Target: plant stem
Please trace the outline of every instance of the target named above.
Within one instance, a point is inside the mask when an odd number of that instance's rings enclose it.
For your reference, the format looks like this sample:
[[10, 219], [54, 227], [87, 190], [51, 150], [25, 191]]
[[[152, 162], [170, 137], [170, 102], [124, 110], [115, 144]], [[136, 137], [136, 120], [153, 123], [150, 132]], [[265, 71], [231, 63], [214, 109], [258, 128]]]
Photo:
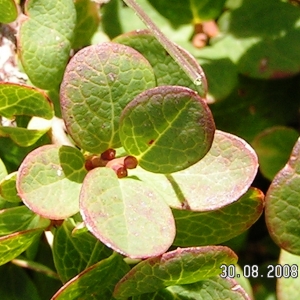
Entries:
[[136, 2], [135, 0], [122, 0], [132, 9], [133, 9], [138, 16], [151, 31], [164, 48], [179, 65], [193, 82], [194, 84], [198, 86], [202, 84], [202, 77], [203, 75], [198, 72], [190, 63], [176, 46], [176, 45], [169, 40], [149, 17]]

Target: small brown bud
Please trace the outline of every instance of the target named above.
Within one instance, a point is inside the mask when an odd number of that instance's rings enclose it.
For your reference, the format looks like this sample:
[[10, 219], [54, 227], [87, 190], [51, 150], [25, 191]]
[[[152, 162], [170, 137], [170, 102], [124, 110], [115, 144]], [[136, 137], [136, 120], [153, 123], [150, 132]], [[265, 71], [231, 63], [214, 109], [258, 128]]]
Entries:
[[99, 167], [103, 167], [107, 164], [108, 160], [101, 159], [103, 158], [101, 157], [97, 155], [98, 156], [93, 156], [91, 159], [91, 161], [93, 165], [94, 168]]
[[92, 162], [89, 158], [85, 163], [85, 167], [87, 171], [89, 171], [93, 169], [94, 167]]
[[101, 154], [101, 158], [104, 160], [111, 160], [115, 158], [116, 150], [114, 149], [108, 149]]
[[133, 156], [126, 156], [124, 159], [124, 166], [128, 169], [133, 169], [137, 167], [138, 163], [137, 159]]

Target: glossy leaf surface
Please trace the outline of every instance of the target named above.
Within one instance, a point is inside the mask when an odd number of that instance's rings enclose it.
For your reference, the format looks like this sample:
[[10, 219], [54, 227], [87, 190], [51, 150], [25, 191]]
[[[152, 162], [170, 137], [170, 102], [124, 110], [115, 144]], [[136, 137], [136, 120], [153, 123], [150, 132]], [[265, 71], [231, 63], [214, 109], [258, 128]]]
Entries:
[[65, 283], [66, 282], [94, 264], [110, 255], [112, 251], [109, 249], [88, 232], [73, 233], [74, 227], [70, 220], [65, 220], [63, 224], [55, 232], [53, 244], [53, 252], [55, 265], [61, 280]]
[[6, 201], [13, 202], [21, 202], [21, 200], [19, 196], [17, 195], [16, 184], [16, 178], [17, 174], [18, 173], [14, 172], [5, 177], [1, 182], [0, 180], [0, 194]]
[[95, 300], [100, 299], [112, 299], [112, 292], [116, 283], [129, 271], [129, 267], [123, 260], [122, 256], [115, 253], [108, 258], [101, 261], [95, 264], [81, 273], [77, 276], [72, 279], [61, 288], [50, 300], [58, 300], [75, 299], [86, 298]]
[[76, 13], [77, 17], [76, 22], [76, 26], [74, 30], [74, 40], [71, 48], [79, 49], [84, 47], [90, 45], [91, 41], [93, 35], [96, 31], [100, 21], [100, 18], [98, 10], [98, 3], [87, 0], [76, 0], [75, 3]]
[[27, 206], [36, 213], [44, 217], [57, 220], [66, 218], [73, 215], [79, 211], [79, 194], [82, 182], [87, 172], [84, 167], [84, 159], [80, 151], [74, 148], [67, 146], [46, 145], [32, 151], [25, 159], [22, 163], [19, 169], [17, 181], [17, 189], [19, 195]]
[[54, 115], [53, 111], [53, 107], [49, 99], [45, 93], [40, 90], [34, 88], [30, 86], [21, 85], [10, 83], [2, 83], [0, 86], [0, 115], [10, 119], [18, 115], [35, 116], [47, 119], [51, 119]]
[[[52, 104], [45, 93], [32, 87], [10, 83], [2, 83], [0, 86], [0, 115], [10, 120], [11, 123], [14, 123], [14, 118], [17, 116], [34, 116], [50, 120], [53, 117], [54, 113]], [[48, 126], [44, 126], [36, 129], [16, 127], [11, 125], [9, 126], [0, 126], [0, 136], [9, 137], [16, 143], [21, 146], [26, 147], [33, 144], [50, 129], [51, 124], [50, 121]], [[18, 124], [18, 119], [16, 123]]]
[[178, 249], [164, 254], [160, 256], [147, 259], [141, 262], [130, 270], [115, 287], [114, 294], [114, 298], [121, 299], [145, 293], [154, 292], [164, 288], [165, 287], [180, 284], [187, 284], [192, 283], [212, 277], [220, 274], [219, 266], [224, 263], [228, 264], [237, 262], [237, 257], [233, 251], [226, 247], [222, 246], [208, 246], [206, 247], [190, 248]]
[[23, 231], [36, 228], [45, 228], [50, 225], [50, 221], [46, 219], [42, 218], [34, 213], [25, 206], [21, 206], [5, 209], [0, 211], [0, 236], [8, 235], [16, 232]]
[[21, 128], [17, 127], [18, 128], [12, 127], [8, 127], [4, 126], [6, 127], [0, 127], [0, 136], [3, 137], [8, 137], [14, 142], [20, 146], [23, 147], [28, 147], [34, 144], [47, 132], [49, 128], [40, 130], [29, 130], [25, 128]]
[[248, 192], [235, 202], [220, 209], [214, 211], [202, 212], [195, 212], [188, 210], [181, 210], [173, 209], [173, 213], [176, 225], [176, 236], [173, 244], [177, 246], [195, 246], [215, 244], [219, 244], [232, 238], [240, 234], [253, 225], [262, 214], [264, 206], [264, 195], [260, 190], [254, 189], [250, 189]]
[[80, 196], [80, 210], [87, 227], [91, 232], [105, 244], [116, 251], [133, 258], [143, 258], [158, 255], [165, 252], [171, 245], [174, 239], [175, 233], [175, 226], [173, 217], [170, 209], [161, 196], [144, 183], [138, 180], [130, 178], [126, 178], [118, 179], [114, 171], [109, 168], [96, 168], [88, 173], [84, 181]]
[[51, 1], [43, 0], [30, 0], [26, 2], [25, 11], [26, 17], [21, 25], [19, 36], [19, 54], [24, 68], [32, 83], [38, 87], [45, 89], [57, 89], [61, 81], [65, 67], [69, 58], [73, 37], [73, 33], [76, 22], [76, 11], [72, 0]]
[[120, 136], [123, 146], [127, 152], [137, 158], [141, 167], [149, 171], [157, 173], [170, 173], [182, 170], [194, 164], [206, 155], [212, 144], [215, 128], [214, 122], [210, 111], [206, 103], [192, 90], [184, 87], [174, 86], [161, 86], [156, 88], [147, 90], [139, 95], [130, 103], [126, 107], [122, 113], [120, 124]]
[[224, 279], [219, 277], [220, 276], [216, 276], [211, 278], [191, 284], [187, 285], [175, 286], [171, 286], [166, 289], [180, 298], [175, 298], [184, 300], [186, 295], [192, 296], [196, 300], [211, 300], [220, 299], [243, 300], [251, 300], [243, 288], [233, 279], [228, 278]]
[[186, 300], [187, 294], [190, 299], [197, 300], [213, 300], [217, 299], [248, 300], [250, 299], [246, 293], [241, 286], [239, 286], [235, 280], [228, 278], [224, 279], [218, 276], [216, 276], [208, 279], [190, 284], [170, 286], [165, 289], [159, 291], [155, 293], [144, 294], [131, 298], [134, 300]]
[[300, 140], [299, 138], [293, 149], [289, 160], [283, 169], [277, 173], [270, 186], [266, 195], [266, 201], [265, 214], [266, 222], [270, 235], [277, 245], [278, 245], [285, 250], [295, 254], [300, 254], [300, 226], [299, 222], [300, 208]]
[[[4, 179], [7, 174], [7, 171], [5, 165], [2, 160], [1, 158], [0, 160], [0, 181]], [[6, 202], [2, 197], [0, 192], [0, 203], [2, 202]], [[0, 207], [2, 208], [1, 204]]]
[[113, 43], [104, 43], [87, 47], [78, 52], [72, 59], [67, 67], [60, 90], [62, 113], [64, 119], [69, 133], [78, 145], [82, 148], [93, 153], [100, 153], [108, 149], [121, 146], [119, 136], [119, 119], [123, 108], [137, 95], [144, 90], [155, 86], [155, 80], [152, 68], [147, 60], [139, 53], [133, 49], [124, 45]]
[[0, 237], [0, 265], [2, 265], [10, 261], [19, 255], [28, 248], [37, 237], [39, 237], [42, 232], [43, 232], [44, 228], [37, 228], [35, 229], [27, 230], [18, 232], [5, 236]]
[[203, 71], [200, 65], [190, 53], [178, 46], [179, 49], [192, 64], [199, 74], [203, 74], [202, 79], [202, 85], [195, 85], [191, 80], [174, 60], [165, 50], [149, 30], [139, 30], [121, 35], [114, 39], [114, 41], [132, 47], [138, 51], [149, 61], [153, 68], [156, 78], [158, 86], [163, 85], [174, 85], [185, 86], [197, 91], [201, 97], [205, 98], [207, 91], [207, 82]]
[[14, 0], [0, 0], [0, 23], [8, 23], [12, 22], [17, 18], [18, 14], [18, 12], [16, 4]]
[[213, 143], [211, 149], [202, 160], [190, 167], [182, 171], [167, 175], [153, 174], [138, 168], [130, 171], [129, 175], [135, 175], [140, 179], [151, 184], [157, 191], [163, 195], [164, 199], [171, 207], [179, 209], [188, 209], [194, 211], [209, 211], [221, 208], [235, 201], [247, 192], [255, 177], [258, 168], [257, 157], [253, 149], [243, 140], [233, 135], [217, 130], [215, 134]]

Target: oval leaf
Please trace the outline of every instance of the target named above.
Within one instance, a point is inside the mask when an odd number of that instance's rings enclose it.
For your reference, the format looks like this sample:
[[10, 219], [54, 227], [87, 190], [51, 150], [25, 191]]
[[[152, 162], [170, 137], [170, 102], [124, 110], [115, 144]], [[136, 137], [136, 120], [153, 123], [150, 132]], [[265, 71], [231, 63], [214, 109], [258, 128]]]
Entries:
[[187, 284], [192, 283], [212, 277], [220, 274], [220, 265], [225, 264], [237, 263], [237, 255], [229, 248], [222, 246], [208, 246], [205, 247], [177, 249], [157, 257], [150, 258], [141, 262], [131, 269], [120, 281], [116, 286], [113, 294], [116, 299], [123, 299], [128, 297], [157, 291], [166, 287], [179, 284]]
[[88, 173], [84, 181], [80, 197], [80, 210], [86, 225], [91, 232], [105, 244], [115, 250], [127, 256], [134, 258], [143, 258], [158, 255], [166, 251], [171, 245], [174, 239], [175, 233], [175, 229], [174, 220], [170, 209], [160, 196], [143, 182], [128, 177], [120, 180], [112, 169], [106, 168], [96, 168]]
[[187, 88], [178, 86], [162, 86], [156, 88], [150, 89], [140, 94], [123, 110], [120, 122], [120, 136], [123, 146], [127, 152], [137, 158], [141, 167], [149, 171], [157, 173], [172, 173], [186, 168], [194, 164], [206, 155], [212, 144], [215, 129], [215, 125], [210, 111], [206, 103], [200, 98], [196, 92]]
[[19, 32], [19, 54], [24, 68], [32, 83], [37, 86], [44, 89], [57, 89], [61, 81], [65, 67], [69, 58], [76, 20], [76, 12], [73, 0], [47, 1], [49, 0], [30, 0], [26, 1], [25, 12], [28, 17], [24, 19]]
[[18, 145], [22, 147], [27, 147], [32, 145], [38, 141], [49, 129], [49, 128], [42, 130], [30, 130], [25, 128], [7, 127], [1, 127], [0, 125], [0, 136], [3, 137], [8, 137], [14, 142]]
[[[29, 86], [21, 85], [10, 83], [0, 83], [0, 115], [8, 119], [10, 124], [14, 120], [15, 116], [34, 116], [49, 120], [53, 118], [54, 114], [53, 106], [46, 94], [39, 90]], [[0, 136], [10, 138], [17, 144], [23, 147], [26, 147], [32, 145], [36, 142], [48, 131], [51, 126], [51, 122], [48, 122], [47, 126], [40, 127], [36, 128], [37, 130], [29, 128], [25, 128], [10, 126], [0, 126]], [[18, 119], [16, 123], [18, 124]]]
[[165, 289], [158, 291], [154, 293], [143, 294], [138, 296], [134, 296], [131, 300], [188, 300], [186, 299], [195, 300], [214, 300], [218, 299], [235, 300], [248, 300], [252, 299], [247, 294], [245, 291], [235, 280], [228, 277], [222, 278], [218, 276], [215, 276], [208, 279], [189, 284], [170, 286]]
[[6, 209], [0, 211], [0, 236], [4, 236], [20, 231], [37, 228], [45, 228], [50, 225], [50, 221], [42, 218], [30, 210], [24, 205], [20, 206]]
[[156, 78], [158, 86], [165, 85], [174, 85], [185, 86], [197, 91], [201, 97], [205, 98], [207, 91], [207, 84], [205, 75], [201, 67], [197, 61], [189, 52], [177, 45], [178, 48], [194, 68], [198, 74], [202, 74], [202, 84], [198, 85], [195, 85], [182, 69], [175, 61], [165, 50], [162, 46], [149, 30], [137, 30], [132, 32], [121, 35], [114, 39], [114, 41], [132, 47], [141, 53], [149, 61], [153, 68]]
[[110, 148], [121, 147], [119, 136], [119, 120], [122, 109], [138, 94], [148, 88], [155, 86], [155, 79], [152, 68], [149, 63], [142, 55], [132, 48], [122, 45], [114, 43], [101, 43], [103, 44], [87, 47], [78, 52], [72, 59], [67, 67], [61, 87], [61, 102], [62, 114], [66, 124], [67, 130], [74, 140], [81, 148], [94, 153], [100, 153]]
[[252, 226], [262, 214], [264, 206], [264, 194], [259, 190], [255, 189], [251, 189], [237, 201], [218, 210], [206, 212], [195, 212], [188, 210], [181, 210], [173, 209], [173, 213], [176, 225], [176, 236], [173, 245], [182, 246], [197, 246], [213, 244], [219, 244], [229, 240], [240, 234]]
[[72, 147], [66, 146], [46, 145], [32, 151], [24, 160], [19, 168], [17, 180], [17, 189], [19, 195], [27, 206], [36, 213], [46, 218], [53, 219], [63, 219], [71, 216], [75, 214], [79, 211], [79, 195], [82, 182], [87, 172], [84, 167], [84, 159], [80, 151]]
[[10, 83], [0, 83], [0, 115], [10, 119], [18, 115], [35, 116], [50, 120], [54, 115], [53, 105], [47, 95], [42, 91], [30, 86], [21, 85]]
[[243, 288], [233, 279], [228, 277], [224, 278], [218, 277], [220, 276], [216, 276], [211, 278], [191, 284], [178, 286], [169, 286], [166, 290], [173, 295], [176, 295], [176, 299], [186, 300], [186, 295], [192, 295], [192, 300], [214, 300], [218, 299], [243, 300], [249, 300], [251, 299]]
[[300, 196], [300, 140], [299, 138], [293, 149], [292, 153], [288, 162], [285, 166], [275, 177], [270, 186], [266, 195], [266, 201], [265, 214], [266, 222], [270, 235], [277, 245], [286, 250], [294, 254], [300, 255], [300, 227], [299, 218]]
[[85, 270], [77, 276], [72, 279], [61, 288], [51, 299], [52, 300], [79, 299], [112, 299], [112, 293], [115, 285], [118, 281], [123, 276], [129, 271], [129, 266], [124, 262], [123, 257], [115, 253], [109, 257], [95, 264], [89, 268]]
[[179, 209], [188, 209], [194, 211], [209, 211], [219, 209], [235, 201], [247, 192], [256, 175], [258, 167], [258, 160], [255, 152], [245, 141], [233, 135], [217, 130], [215, 134], [213, 143], [211, 149], [201, 161], [186, 169], [170, 175], [154, 174], [144, 171], [140, 167], [130, 171], [130, 175], [136, 176], [141, 180], [148, 182], [164, 197], [164, 199], [171, 207]]

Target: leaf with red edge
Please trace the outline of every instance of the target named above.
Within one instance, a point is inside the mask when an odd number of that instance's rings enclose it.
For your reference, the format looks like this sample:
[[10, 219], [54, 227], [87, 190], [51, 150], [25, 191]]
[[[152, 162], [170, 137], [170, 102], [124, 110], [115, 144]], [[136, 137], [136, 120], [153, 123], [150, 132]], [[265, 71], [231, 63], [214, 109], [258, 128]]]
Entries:
[[237, 256], [232, 250], [224, 246], [207, 246], [205, 247], [185, 248], [183, 249], [179, 248], [175, 250], [156, 257], [150, 258], [141, 262], [131, 269], [119, 282], [116, 286], [113, 294], [116, 299], [121, 299], [145, 293], [155, 292], [168, 286], [193, 283], [202, 280], [221, 274], [220, 266], [224, 264], [228, 265], [237, 262]]
[[19, 169], [17, 179], [17, 189], [19, 195], [27, 206], [36, 213], [46, 218], [58, 220], [66, 218], [76, 214], [79, 210], [79, 195], [83, 179], [87, 172], [84, 166], [84, 158], [80, 151], [75, 148], [67, 146], [45, 145], [29, 153], [22, 163]]
[[143, 258], [158, 255], [165, 252], [171, 245], [175, 236], [175, 225], [173, 216], [170, 208], [156, 191], [142, 181], [127, 177], [119, 179], [113, 169], [106, 168], [96, 168], [89, 172], [84, 180], [80, 196], [80, 210], [87, 227], [93, 234], [109, 247], [123, 254], [132, 258]]

